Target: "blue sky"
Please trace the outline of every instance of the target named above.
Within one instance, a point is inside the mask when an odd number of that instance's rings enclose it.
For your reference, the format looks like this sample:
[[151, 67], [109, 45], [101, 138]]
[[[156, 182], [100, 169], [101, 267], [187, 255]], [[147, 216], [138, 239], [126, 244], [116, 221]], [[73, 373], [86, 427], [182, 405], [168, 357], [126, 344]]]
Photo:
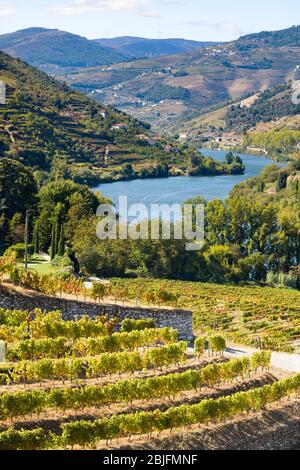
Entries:
[[296, 24], [300, 24], [300, 4], [299, 0], [219, 0], [0, 0], [0, 34], [6, 33], [33, 26], [40, 26], [50, 28], [57, 28], [91, 38], [110, 37], [125, 35], [131, 35], [149, 37], [184, 37], [190, 39], [224, 41], [234, 39], [245, 33], [281, 29]]

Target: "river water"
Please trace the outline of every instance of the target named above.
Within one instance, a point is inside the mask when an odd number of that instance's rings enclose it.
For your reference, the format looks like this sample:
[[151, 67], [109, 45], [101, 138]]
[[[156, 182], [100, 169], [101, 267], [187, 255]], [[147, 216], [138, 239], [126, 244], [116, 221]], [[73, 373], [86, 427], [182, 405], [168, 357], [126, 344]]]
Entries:
[[[118, 206], [119, 196], [127, 196], [129, 205], [139, 203], [144, 203], [149, 209], [152, 204], [166, 204], [170, 205], [176, 203], [181, 204], [188, 199], [201, 195], [207, 200], [218, 198], [223, 200], [227, 198], [234, 186], [245, 180], [259, 175], [264, 168], [274, 162], [266, 157], [240, 154], [246, 167], [245, 175], [240, 175], [185, 177], [183, 176], [158, 179], [153, 179], [126, 181], [102, 184], [94, 189], [101, 192], [104, 196], [109, 198]], [[216, 160], [223, 161], [226, 154], [224, 151], [201, 149], [201, 153], [207, 156], [211, 156]]]

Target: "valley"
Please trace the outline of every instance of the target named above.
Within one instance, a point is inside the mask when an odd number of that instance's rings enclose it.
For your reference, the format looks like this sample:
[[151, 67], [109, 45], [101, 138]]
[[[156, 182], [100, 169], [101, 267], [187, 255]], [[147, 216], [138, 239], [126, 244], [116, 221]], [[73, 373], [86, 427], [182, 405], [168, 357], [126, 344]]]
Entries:
[[[295, 70], [299, 64], [299, 28], [285, 30], [283, 39], [266, 44], [261, 37], [253, 35], [233, 42], [196, 50], [187, 53], [125, 62], [102, 68], [80, 69], [66, 74], [64, 78], [74, 87], [91, 94], [95, 99], [123, 110], [142, 120], [150, 122], [156, 129], [177, 131], [182, 122], [191, 119], [211, 107], [226, 102], [230, 104], [260, 90], [264, 90], [293, 78]], [[149, 88], [157, 97], [147, 98]], [[290, 36], [295, 40], [290, 44], [288, 40]]]
[[[0, 35], [0, 82], [7, 93], [0, 105], [0, 451], [72, 451], [97, 450], [97, 466], [104, 450], [110, 452], [108, 463], [135, 463], [134, 457], [124, 461], [114, 457], [114, 451], [161, 450], [199, 451], [204, 450], [254, 450], [299, 449], [300, 399], [300, 112], [299, 95], [300, 26], [245, 35], [240, 23], [217, 21], [219, 9], [214, 9], [212, 22], [171, 16], [177, 8], [191, 11], [179, 2], [92, 2], [83, 0], [46, 9], [45, 27], [31, 27]], [[168, 22], [195, 39], [195, 26], [204, 40], [170, 38], [158, 39], [124, 35], [130, 17], [157, 25], [163, 20], [159, 9], [168, 10]], [[119, 36], [104, 37], [103, 27], [112, 26], [106, 15], [120, 19], [113, 22]], [[51, 27], [55, 17], [62, 28], [89, 34], [92, 39]], [[73, 456], [88, 466], [88, 454], [67, 452], [68, 464]], [[148, 215], [152, 204], [164, 204], [154, 222]], [[16, 11], [0, 2], [0, 21]], [[118, 210], [118, 197], [127, 196], [127, 209]], [[84, 23], [89, 18], [89, 31]]]

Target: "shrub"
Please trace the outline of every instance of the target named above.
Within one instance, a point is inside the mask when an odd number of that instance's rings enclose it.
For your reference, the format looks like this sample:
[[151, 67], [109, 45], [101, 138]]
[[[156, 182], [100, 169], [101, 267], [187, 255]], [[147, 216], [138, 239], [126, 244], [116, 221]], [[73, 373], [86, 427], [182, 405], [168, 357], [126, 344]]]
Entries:
[[[13, 245], [8, 248], [5, 253], [5, 255], [8, 255], [15, 251], [17, 258], [18, 261], [24, 261], [25, 255], [25, 244], [23, 243], [20, 243]], [[34, 245], [30, 244], [29, 246], [28, 244], [28, 253], [29, 255], [33, 255], [34, 251]]]
[[155, 323], [153, 319], [143, 319], [139, 320], [125, 319], [122, 323], [121, 327], [121, 331], [124, 332], [130, 332], [136, 330], [140, 331], [142, 330], [155, 328]]
[[195, 352], [198, 357], [204, 354], [206, 346], [206, 339], [202, 337], [198, 337], [195, 341], [194, 348], [195, 346]]

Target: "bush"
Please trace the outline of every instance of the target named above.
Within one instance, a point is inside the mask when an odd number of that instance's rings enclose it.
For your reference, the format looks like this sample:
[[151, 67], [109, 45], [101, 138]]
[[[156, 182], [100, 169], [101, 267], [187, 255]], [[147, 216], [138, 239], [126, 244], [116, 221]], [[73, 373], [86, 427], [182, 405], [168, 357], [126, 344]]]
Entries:
[[66, 254], [62, 256], [57, 255], [54, 259], [53, 258], [52, 265], [59, 268], [59, 270], [56, 274], [60, 277], [67, 278], [74, 274], [74, 266], [71, 260], [67, 254]]
[[202, 337], [198, 337], [195, 341], [194, 348], [195, 346], [195, 352], [198, 357], [204, 354], [206, 346], [206, 339]]
[[296, 289], [297, 287], [297, 275], [292, 273], [286, 274], [287, 273], [278, 272], [280, 273], [268, 272], [266, 282], [273, 287], [288, 288]]
[[225, 339], [221, 336], [215, 335], [217, 336], [212, 336], [209, 340], [209, 346], [212, 352], [215, 352], [222, 353], [225, 351], [226, 347], [226, 343]]
[[[24, 261], [25, 255], [25, 244], [23, 243], [19, 243], [14, 245], [13, 245], [8, 248], [5, 253], [5, 255], [9, 255], [13, 252], [15, 252], [17, 257], [17, 260], [20, 261]], [[34, 246], [35, 245], [31, 244], [29, 245], [28, 246], [28, 253], [31, 257], [34, 253]]]
[[147, 319], [137, 320], [125, 319], [122, 323], [121, 328], [121, 332], [130, 332], [136, 330], [140, 331], [142, 330], [155, 328], [155, 323], [153, 319]]

